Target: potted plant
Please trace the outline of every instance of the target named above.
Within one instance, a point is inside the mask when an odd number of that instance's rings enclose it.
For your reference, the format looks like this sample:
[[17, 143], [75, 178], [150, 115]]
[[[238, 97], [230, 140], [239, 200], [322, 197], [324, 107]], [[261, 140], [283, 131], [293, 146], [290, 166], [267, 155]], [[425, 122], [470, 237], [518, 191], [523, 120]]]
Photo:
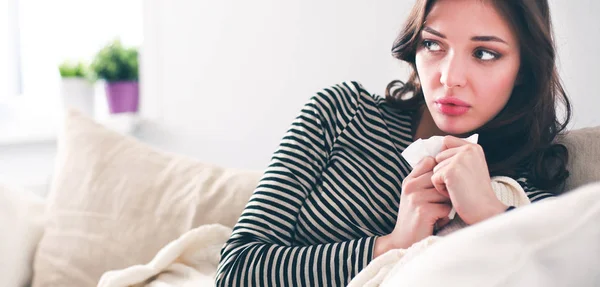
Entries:
[[58, 68], [61, 78], [60, 92], [64, 106], [74, 108], [92, 117], [94, 113], [94, 93], [93, 86], [89, 71], [88, 66], [80, 61], [78, 62], [67, 60], [60, 64]]
[[134, 113], [138, 111], [139, 95], [138, 70], [138, 52], [136, 48], [125, 48], [119, 40], [114, 40], [99, 51], [92, 62], [92, 68], [97, 78], [102, 79], [106, 81], [105, 87], [110, 113], [114, 114], [121, 113]]

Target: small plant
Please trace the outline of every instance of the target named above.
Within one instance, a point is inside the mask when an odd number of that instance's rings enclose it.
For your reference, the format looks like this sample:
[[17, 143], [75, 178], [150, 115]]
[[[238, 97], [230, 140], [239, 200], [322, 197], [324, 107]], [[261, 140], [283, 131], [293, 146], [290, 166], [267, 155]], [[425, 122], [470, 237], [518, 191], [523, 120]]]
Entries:
[[96, 77], [107, 81], [108, 82], [131, 81], [138, 81], [138, 52], [136, 48], [125, 48], [118, 39], [107, 45], [98, 52], [92, 63], [91, 67], [94, 72]]
[[68, 61], [69, 60], [65, 61], [59, 65], [59, 71], [62, 78], [89, 78], [89, 70], [87, 66], [82, 62], [78, 62]]

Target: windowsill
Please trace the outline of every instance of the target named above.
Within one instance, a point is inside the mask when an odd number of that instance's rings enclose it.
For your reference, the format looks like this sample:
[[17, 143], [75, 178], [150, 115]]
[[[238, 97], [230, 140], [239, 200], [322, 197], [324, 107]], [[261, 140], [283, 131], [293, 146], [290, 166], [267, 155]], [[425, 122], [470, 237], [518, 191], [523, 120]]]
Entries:
[[[16, 96], [6, 100], [0, 100], [0, 146], [43, 143], [52, 143], [56, 142], [59, 129], [62, 125], [65, 111], [62, 100], [59, 100], [58, 96], [36, 97], [22, 95], [24, 96]], [[142, 117], [138, 114], [132, 114], [128, 113], [120, 114], [109, 114], [106, 102], [102, 83], [95, 85], [94, 106], [94, 120], [108, 128], [121, 133], [132, 135], [142, 121]]]
[[60, 118], [60, 111], [56, 104], [51, 103], [49, 101], [42, 101], [24, 96], [20, 96], [9, 100], [0, 102], [0, 145], [5, 145], [26, 144], [48, 142], [55, 142]]
[[[59, 116], [55, 116], [44, 119], [39, 118], [35, 120], [28, 120], [26, 124], [20, 124], [19, 128], [7, 127], [0, 123], [0, 147], [4, 146], [24, 144], [51, 143], [56, 143], [58, 132], [57, 124], [51, 124], [58, 122]], [[100, 119], [94, 119], [98, 122], [108, 128], [119, 133], [132, 135], [139, 125], [141, 121], [140, 117], [134, 114], [121, 114], [119, 115], [114, 115], [108, 118]], [[6, 118], [3, 116], [2, 119], [3, 122]]]
[[[45, 143], [54, 143], [56, 140], [56, 133], [49, 131], [29, 130], [25, 130], [19, 133], [3, 134], [0, 138], [0, 146], [4, 146], [22, 144]], [[4, 132], [2, 129], [0, 132]]]

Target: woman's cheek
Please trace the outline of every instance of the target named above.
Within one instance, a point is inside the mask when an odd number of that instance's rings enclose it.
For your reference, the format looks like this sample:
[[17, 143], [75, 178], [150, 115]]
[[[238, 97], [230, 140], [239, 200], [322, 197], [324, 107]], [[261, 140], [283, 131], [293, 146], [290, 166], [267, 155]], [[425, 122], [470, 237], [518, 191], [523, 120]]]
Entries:
[[435, 60], [430, 57], [424, 56], [416, 57], [415, 61], [418, 75], [421, 86], [426, 97], [430, 95], [432, 90], [435, 89], [436, 85], [441, 85], [440, 80], [439, 74], [437, 71], [437, 65]]
[[490, 90], [495, 92], [491, 95], [494, 99], [488, 99], [492, 101], [498, 102], [499, 105], [503, 107], [510, 97], [511, 94], [514, 87], [514, 75], [506, 73], [501, 73], [495, 77], [493, 82], [491, 82], [493, 89]]

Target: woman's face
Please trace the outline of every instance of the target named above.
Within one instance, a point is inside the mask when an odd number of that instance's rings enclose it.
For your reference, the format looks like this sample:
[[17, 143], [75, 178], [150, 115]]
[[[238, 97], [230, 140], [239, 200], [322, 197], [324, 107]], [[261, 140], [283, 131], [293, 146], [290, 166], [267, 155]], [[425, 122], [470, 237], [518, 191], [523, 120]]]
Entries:
[[437, 0], [427, 17], [421, 36], [415, 59], [417, 71], [427, 106], [438, 128], [445, 133], [457, 135], [466, 134], [484, 125], [498, 114], [509, 100], [519, 69], [520, 58], [518, 41], [510, 26], [491, 4], [486, 1], [460, 0]]

